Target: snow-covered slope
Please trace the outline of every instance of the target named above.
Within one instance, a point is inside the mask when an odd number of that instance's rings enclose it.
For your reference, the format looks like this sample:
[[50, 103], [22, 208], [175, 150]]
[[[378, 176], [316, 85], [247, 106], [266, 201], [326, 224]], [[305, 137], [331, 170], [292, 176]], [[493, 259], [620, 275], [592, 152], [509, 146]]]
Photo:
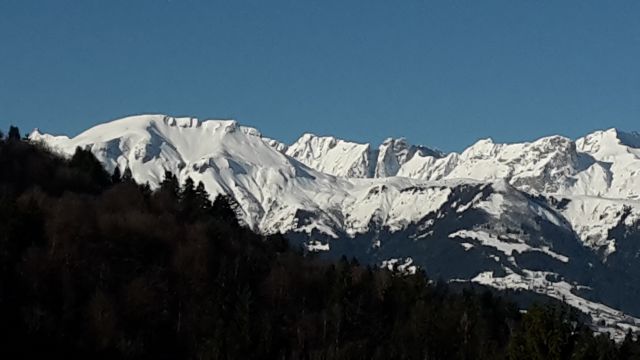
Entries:
[[616, 315], [615, 308], [640, 316], [640, 306], [631, 300], [640, 295], [640, 287], [627, 280], [640, 277], [640, 265], [635, 259], [640, 250], [640, 135], [610, 130], [596, 132], [574, 141], [560, 136], [546, 137], [532, 142], [516, 144], [497, 144], [489, 139], [481, 140], [462, 152], [448, 154], [409, 144], [403, 139], [387, 139], [379, 147], [305, 134], [291, 146], [261, 135], [259, 131], [230, 120], [200, 120], [159, 115], [138, 115], [99, 125], [73, 137], [47, 135], [35, 130], [30, 136], [31, 141], [39, 141], [69, 156], [79, 147], [88, 147], [109, 170], [131, 168], [134, 179], [156, 187], [168, 169], [182, 180], [202, 181], [212, 196], [222, 193], [233, 196], [240, 206], [241, 221], [261, 233], [285, 233], [290, 239], [326, 256], [348, 255], [385, 266], [403, 265], [406, 271], [424, 268], [431, 276], [527, 290], [558, 297], [572, 294], [573, 304], [600, 320], [593, 312], [606, 310], [606, 321], [620, 322], [619, 333], [626, 326], [637, 326], [636, 319]]

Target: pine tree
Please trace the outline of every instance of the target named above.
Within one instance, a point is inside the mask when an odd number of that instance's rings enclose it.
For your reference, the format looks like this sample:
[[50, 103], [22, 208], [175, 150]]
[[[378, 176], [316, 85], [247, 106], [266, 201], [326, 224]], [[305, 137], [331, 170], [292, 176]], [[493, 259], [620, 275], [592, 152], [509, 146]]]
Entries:
[[181, 191], [181, 198], [183, 201], [187, 201], [192, 202], [195, 198], [196, 193], [194, 181], [189, 177], [187, 177]]
[[237, 224], [236, 208], [237, 204], [230, 196], [226, 195], [218, 195], [215, 199], [212, 206], [212, 213], [216, 216], [220, 217], [226, 221], [230, 221]]
[[198, 206], [202, 213], [205, 214], [211, 210], [212, 205], [209, 194], [206, 189], [202, 181], [199, 181], [195, 191], [195, 195]]
[[149, 182], [145, 182], [144, 184], [140, 185], [139, 186], [140, 189], [142, 193], [145, 197], [147, 197], [152, 194], [151, 186], [150, 186]]
[[90, 150], [77, 147], [75, 152], [70, 161], [70, 167], [86, 172], [96, 184], [99, 184], [102, 188], [111, 182], [111, 178], [100, 162], [96, 158]]
[[15, 141], [19, 141], [21, 138], [20, 132], [18, 128], [19, 127], [11, 126], [10, 125], [8, 136], [8, 140]]
[[177, 199], [180, 193], [180, 186], [177, 178], [170, 170], [166, 170], [164, 174], [164, 178], [160, 185], [161, 190], [167, 192], [173, 196]]
[[116, 166], [113, 173], [111, 177], [111, 182], [114, 184], [120, 183], [122, 181], [121, 174], [120, 170], [118, 166]]
[[183, 186], [180, 193], [180, 197], [181, 213], [184, 218], [193, 220], [198, 213], [198, 207], [196, 201], [196, 194], [194, 185], [194, 181], [189, 177], [187, 177]]
[[132, 172], [129, 166], [127, 165], [122, 176], [122, 181], [126, 183], [130, 183], [134, 181], [133, 178]]

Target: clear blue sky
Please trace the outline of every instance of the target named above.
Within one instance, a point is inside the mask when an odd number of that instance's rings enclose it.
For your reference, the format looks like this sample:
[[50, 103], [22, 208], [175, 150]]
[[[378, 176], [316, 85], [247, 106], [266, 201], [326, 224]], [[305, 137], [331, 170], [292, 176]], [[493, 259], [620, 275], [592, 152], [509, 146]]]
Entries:
[[496, 141], [511, 142], [557, 133], [573, 137], [601, 128], [617, 127], [628, 130], [640, 130], [640, 1], [537, 1], [533, 0], [405, 1], [307, 1], [299, 0], [277, 1], [98, 0], [56, 1], [0, 0], [0, 128], [16, 123], [24, 132], [38, 126], [46, 132], [73, 134], [100, 122], [135, 113], [162, 113], [210, 118], [236, 118], [242, 123], [259, 128], [264, 134], [289, 142], [304, 132], [333, 135], [352, 140], [377, 143], [387, 136], [406, 136], [411, 142], [458, 151], [480, 138], [492, 136]]

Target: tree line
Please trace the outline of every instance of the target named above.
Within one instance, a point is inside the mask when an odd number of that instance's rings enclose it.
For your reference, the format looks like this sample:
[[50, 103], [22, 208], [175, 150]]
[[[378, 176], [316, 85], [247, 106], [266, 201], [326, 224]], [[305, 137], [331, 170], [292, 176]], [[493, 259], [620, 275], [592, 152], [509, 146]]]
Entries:
[[70, 159], [58, 156], [40, 144], [21, 139], [18, 129], [12, 127], [6, 138], [0, 135], [0, 353], [10, 358], [193, 359], [640, 359], [640, 344], [631, 333], [623, 343], [617, 345], [606, 336], [594, 334], [568, 306], [536, 305], [523, 314], [513, 303], [489, 291], [454, 291], [444, 282], [430, 281], [424, 273], [409, 275], [362, 265], [345, 258], [333, 263], [318, 260], [289, 245], [282, 235], [261, 236], [238, 224], [233, 199], [220, 195], [212, 201], [203, 184], [187, 179], [181, 184], [175, 174], [167, 172], [158, 190], [135, 182], [129, 169], [108, 174], [89, 150], [78, 148]]

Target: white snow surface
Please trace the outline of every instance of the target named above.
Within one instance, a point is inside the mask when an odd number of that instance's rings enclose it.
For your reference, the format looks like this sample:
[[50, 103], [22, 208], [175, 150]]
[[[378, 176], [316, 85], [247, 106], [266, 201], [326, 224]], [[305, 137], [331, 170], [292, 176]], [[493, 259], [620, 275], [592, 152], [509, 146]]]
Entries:
[[413, 259], [409, 257], [403, 260], [405, 262], [400, 262], [404, 259], [400, 259], [395, 258], [383, 261], [380, 268], [386, 269], [390, 271], [394, 271], [403, 274], [414, 274], [417, 272], [417, 268], [413, 263]]
[[[456, 238], [456, 237], [476, 240], [482, 245], [494, 248], [508, 256], [512, 256], [514, 252], [520, 253], [529, 252], [541, 252], [555, 259], [565, 263], [569, 261], [568, 257], [557, 253], [551, 250], [546, 246], [539, 248], [532, 247], [516, 237], [510, 236], [504, 236], [500, 238], [488, 232], [479, 230], [461, 230], [456, 232], [449, 234], [449, 238]], [[471, 244], [462, 243], [468, 245], [464, 248]]]

